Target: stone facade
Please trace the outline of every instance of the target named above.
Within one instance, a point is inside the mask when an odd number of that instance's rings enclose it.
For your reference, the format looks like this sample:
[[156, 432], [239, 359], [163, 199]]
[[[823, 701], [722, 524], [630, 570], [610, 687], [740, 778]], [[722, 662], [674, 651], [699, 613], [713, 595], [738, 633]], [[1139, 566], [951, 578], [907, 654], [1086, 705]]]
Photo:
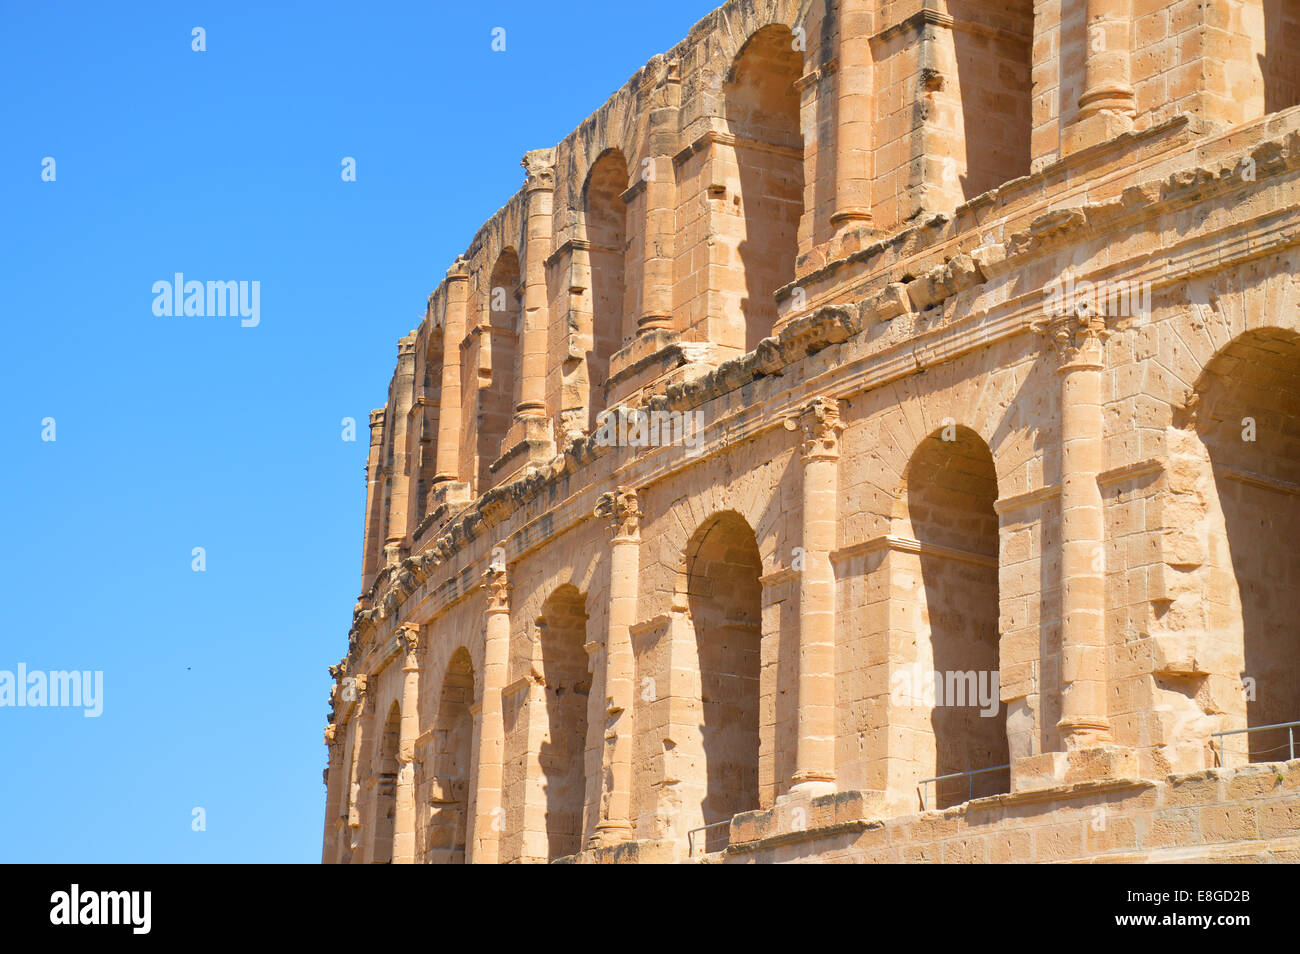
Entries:
[[525, 184], [481, 229], [429, 298], [426, 320], [401, 341], [386, 406], [371, 413], [362, 591], [330, 701], [325, 862], [916, 861], [1300, 859], [1300, 762], [1288, 762], [1288, 729], [1216, 734], [1300, 719], [1300, 92], [1300, 18], [1279, 0], [1008, 0], [731, 0], [644, 68], [560, 144], [524, 155]]

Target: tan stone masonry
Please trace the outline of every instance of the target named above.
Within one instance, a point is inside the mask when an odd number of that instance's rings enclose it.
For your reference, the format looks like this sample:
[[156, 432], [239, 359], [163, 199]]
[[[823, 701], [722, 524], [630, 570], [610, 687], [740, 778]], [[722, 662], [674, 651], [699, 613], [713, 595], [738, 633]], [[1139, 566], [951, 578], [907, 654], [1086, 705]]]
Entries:
[[[964, 0], [730, 0], [653, 60], [561, 142], [525, 155], [523, 185], [479, 231], [428, 299], [425, 321], [401, 339], [386, 406], [371, 413], [361, 593], [331, 696], [323, 857], [326, 862], [1219, 861], [1300, 861], [1300, 774], [1286, 729], [1215, 735], [1300, 719], [1300, 57], [1275, 41], [1294, 25], [1280, 4], [1101, 0], [990, 5]], [[702, 440], [606, 441], [599, 424], [618, 407], [689, 418]]]

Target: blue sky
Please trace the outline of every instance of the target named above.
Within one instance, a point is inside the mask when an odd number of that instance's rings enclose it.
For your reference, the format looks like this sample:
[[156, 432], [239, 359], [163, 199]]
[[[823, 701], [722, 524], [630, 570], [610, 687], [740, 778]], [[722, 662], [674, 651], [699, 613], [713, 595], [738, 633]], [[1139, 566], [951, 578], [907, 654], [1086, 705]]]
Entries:
[[[523, 152], [556, 144], [652, 55], [672, 47], [715, 1], [537, 3], [0, 2], [0, 223], [0, 279], [7, 360], [0, 378], [0, 435], [8, 455], [0, 475], [0, 596], [7, 611], [0, 637], [0, 671], [102, 670], [103, 715], [87, 719], [78, 708], [0, 707], [0, 861], [319, 861], [329, 664], [341, 657], [359, 584], [367, 411], [384, 403], [398, 338], [419, 323], [427, 296], [482, 222], [521, 185]], [[238, 317], [156, 317], [152, 286], [179, 271], [188, 279], [260, 282], [260, 324], [242, 328]], [[356, 159], [356, 182], [341, 180], [342, 158]], [[342, 418], [357, 420], [357, 441], [342, 440]], [[490, 49], [496, 26], [506, 28], [506, 52]], [[206, 30], [206, 52], [192, 51], [194, 26]], [[192, 831], [193, 809], [204, 809], [207, 830]], [[193, 570], [193, 548], [204, 548], [206, 569]], [[42, 181], [44, 158], [54, 158], [54, 181]]]

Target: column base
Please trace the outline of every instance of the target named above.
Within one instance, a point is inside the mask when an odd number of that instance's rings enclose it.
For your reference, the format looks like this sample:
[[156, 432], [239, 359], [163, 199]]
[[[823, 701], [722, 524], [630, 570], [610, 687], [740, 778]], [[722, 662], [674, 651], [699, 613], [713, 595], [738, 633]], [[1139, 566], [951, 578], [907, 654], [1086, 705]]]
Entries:
[[587, 842], [585, 848], [589, 851], [612, 848], [618, 845], [632, 840], [633, 834], [631, 825], [627, 823], [602, 823], [597, 826], [594, 832]]
[[605, 390], [605, 407], [597, 409], [597, 413], [625, 404], [640, 404], [639, 396], [648, 391], [662, 392], [668, 385], [700, 376], [716, 367], [719, 362], [714, 344], [698, 342], [683, 342], [678, 332], [661, 329], [649, 329], [611, 356]]
[[[489, 466], [492, 477], [492, 486], [499, 486], [518, 476], [527, 465], [541, 466], [548, 463], [555, 457], [555, 446], [551, 419], [530, 414], [517, 414], [507, 432], [500, 457]], [[479, 488], [481, 494], [487, 488]]]
[[658, 840], [627, 840], [609, 846], [589, 847], [576, 854], [557, 859], [552, 864], [669, 864], [675, 862], [673, 842]]
[[1104, 743], [1079, 748], [1064, 752], [1048, 752], [1016, 759], [1012, 767], [1012, 793], [1019, 793], [1051, 789], [1081, 782], [1138, 778], [1137, 756], [1132, 748], [1110, 743]]
[[449, 479], [434, 484], [430, 491], [428, 511], [432, 512], [442, 506], [454, 506], [458, 504], [467, 504], [472, 498], [472, 489], [470, 483]]
[[790, 790], [787, 794], [776, 799], [776, 804], [781, 804], [783, 800], [810, 799], [833, 794], [837, 789], [833, 778], [817, 776], [805, 778], [796, 777]]
[[1133, 129], [1132, 117], [1126, 113], [1107, 110], [1100, 110], [1079, 119], [1068, 128], [1063, 138], [1061, 152], [1063, 156], [1069, 156], [1088, 148], [1111, 140]]
[[473, 499], [472, 488], [469, 483], [441, 477], [441, 482], [435, 483], [429, 491], [425, 515], [417, 527], [416, 536], [420, 537], [429, 527], [439, 522], [461, 507], [465, 506]]
[[771, 809], [738, 814], [732, 819], [729, 832], [731, 850], [748, 850], [766, 842], [803, 840], [843, 830], [857, 830], [872, 821], [886, 818], [888, 813], [884, 792], [870, 790], [847, 790], [811, 797], [798, 797], [792, 792], [779, 798]]

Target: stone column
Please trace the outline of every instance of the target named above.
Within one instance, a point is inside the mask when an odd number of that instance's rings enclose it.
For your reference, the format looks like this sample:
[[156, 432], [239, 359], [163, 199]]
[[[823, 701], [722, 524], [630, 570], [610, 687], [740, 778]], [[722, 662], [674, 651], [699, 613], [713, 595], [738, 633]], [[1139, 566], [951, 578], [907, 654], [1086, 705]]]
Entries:
[[469, 288], [469, 271], [468, 264], [463, 257], [457, 259], [446, 274], [446, 302], [444, 324], [439, 423], [435, 483], [459, 481], [460, 426], [462, 409], [461, 343], [465, 337]]
[[554, 149], [544, 149], [527, 152], [521, 163], [527, 171], [525, 187], [526, 205], [525, 290], [520, 372], [520, 399], [516, 409], [517, 416], [544, 417], [546, 412], [545, 400], [547, 316], [548, 312], [545, 261], [549, 255], [552, 238], [552, 212], [555, 183]]
[[382, 517], [383, 500], [382, 495], [383, 464], [382, 455], [386, 408], [370, 410], [369, 419], [370, 443], [366, 468], [367, 488], [363, 564], [362, 593], [368, 592], [378, 570], [381, 543], [378, 539]]
[[342, 747], [337, 735], [337, 725], [331, 721], [325, 729], [324, 738], [328, 755], [325, 777], [327, 792], [322, 859], [323, 864], [337, 863], [338, 855], [337, 837], [339, 829], [339, 805], [342, 795], [343, 781], [340, 776], [342, 765]]
[[676, 193], [674, 157], [678, 150], [678, 113], [680, 98], [680, 68], [677, 60], [667, 63], [665, 77], [655, 92], [655, 104], [649, 112], [648, 145], [648, 164], [642, 174], [645, 178], [645, 225], [641, 312], [638, 318], [638, 335], [674, 330], [672, 310], [674, 255], [676, 232]]
[[363, 736], [368, 713], [368, 679], [366, 674], [357, 674], [354, 679], [352, 690], [357, 695], [351, 718], [354, 722], [351, 770], [349, 780], [347, 821], [350, 832], [350, 847], [353, 863], [359, 863], [365, 860], [358, 857], [362, 847], [361, 839], [362, 827], [360, 800], [361, 793], [360, 789], [361, 783], [360, 775], [364, 741]]
[[835, 398], [816, 397], [793, 419], [786, 421], [787, 428], [803, 428], [802, 566], [799, 577], [799, 603], [798, 728], [795, 767], [790, 794], [803, 797], [820, 795], [835, 791], [835, 579], [830, 557], [836, 545], [839, 436], [844, 427]]
[[1101, 494], [1096, 475], [1104, 469], [1102, 398], [1103, 342], [1106, 335], [1105, 321], [1081, 308], [1082, 314], [1065, 316], [1052, 322], [1048, 332], [1059, 357], [1061, 425], [1061, 508], [1062, 678], [1061, 719], [1058, 726], [1067, 749], [1082, 748], [1111, 738], [1111, 726], [1107, 716], [1104, 601], [1103, 526]]
[[469, 842], [469, 862], [490, 864], [498, 862], [503, 828], [504, 740], [503, 694], [508, 672], [510, 632], [509, 585], [504, 561], [494, 561], [485, 573], [484, 586], [486, 595], [485, 618], [485, 643], [482, 682], [482, 697], [473, 835]]
[[873, 67], [869, 41], [873, 31], [870, 0], [841, 0], [837, 50], [838, 65], [836, 93], [835, 208], [830, 220], [833, 227], [840, 228], [871, 224], [872, 118]]
[[392, 565], [400, 561], [408, 532], [408, 510], [410, 459], [408, 444], [409, 416], [414, 390], [416, 333], [412, 333], [399, 340], [397, 369], [394, 376], [391, 403], [393, 415], [393, 467], [384, 555], [384, 565]]
[[1069, 154], [1091, 145], [1105, 141], [1132, 129], [1132, 120], [1136, 113], [1135, 96], [1130, 77], [1132, 21], [1131, 0], [1075, 0], [1085, 6], [1084, 87], [1078, 101], [1078, 113], [1065, 138], [1065, 152]]
[[603, 494], [597, 503], [596, 516], [611, 519], [613, 527], [610, 560], [608, 626], [604, 657], [605, 661], [604, 685], [606, 700], [606, 719], [602, 760], [599, 819], [588, 848], [608, 846], [631, 838], [631, 769], [635, 667], [630, 630], [636, 621], [639, 574], [639, 520], [641, 515], [636, 490], [620, 487], [616, 492]]
[[399, 627], [396, 636], [404, 654], [401, 714], [399, 726], [398, 757], [399, 766], [395, 789], [395, 810], [392, 858], [393, 864], [411, 864], [415, 862], [416, 846], [415, 841], [416, 801], [414, 759], [415, 741], [419, 734], [419, 662], [418, 658], [419, 628], [415, 623], [406, 622]]
[[1095, 312], [1090, 302], [1080, 301], [1035, 326], [1038, 331], [1046, 333], [1059, 359], [1061, 431], [1060, 482], [1061, 531], [1060, 580], [1061, 604], [1061, 717], [1057, 724], [1064, 750], [1018, 759], [1013, 768], [1013, 788], [1019, 791], [1081, 781], [1138, 774], [1133, 749], [1114, 744], [1108, 710], [1108, 672], [1105, 616], [1104, 531], [1101, 491], [1096, 477], [1104, 469], [1103, 388], [1105, 318]]

